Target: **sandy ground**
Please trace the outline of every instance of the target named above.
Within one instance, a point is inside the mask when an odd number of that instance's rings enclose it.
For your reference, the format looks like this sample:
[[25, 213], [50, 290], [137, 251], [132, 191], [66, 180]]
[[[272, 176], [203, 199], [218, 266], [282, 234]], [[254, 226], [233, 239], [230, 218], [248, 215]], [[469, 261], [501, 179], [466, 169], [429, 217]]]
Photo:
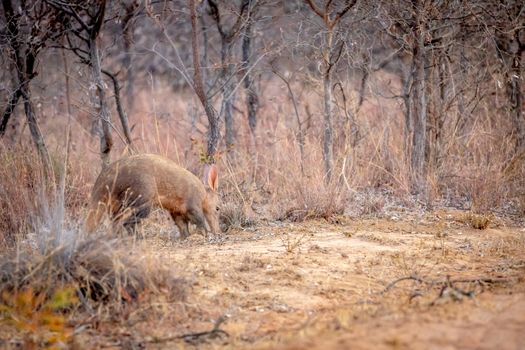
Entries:
[[133, 303], [116, 315], [107, 314], [104, 321], [77, 320], [73, 348], [84, 349], [104, 348], [117, 349], [384, 349], [525, 349], [525, 229], [497, 219], [484, 231], [470, 228], [463, 212], [440, 211], [429, 214], [396, 214], [379, 218], [322, 220], [299, 223], [270, 222], [228, 232], [220, 243], [208, 241], [196, 233], [185, 241], [174, 240], [170, 235], [177, 233], [172, 223], [152, 218], [144, 226], [147, 237], [136, 241], [128, 253], [138, 259], [158, 259], [178, 277], [184, 298], [166, 299], [164, 294], [153, 299]]
[[[105, 341], [94, 342], [92, 346], [163, 349], [193, 348], [320, 349], [525, 349], [525, 230], [498, 222], [483, 230], [470, 229], [459, 212], [439, 212], [420, 216], [357, 220], [311, 221], [299, 224], [285, 223], [269, 223], [245, 230], [231, 231], [222, 244], [208, 243], [200, 235], [193, 235], [185, 242], [173, 241], [165, 235], [150, 236], [137, 244], [150, 250], [173, 268], [187, 283], [187, 299], [183, 302], [159, 302], [134, 311], [129, 322], [118, 327], [102, 327], [91, 336], [106, 332]], [[218, 326], [224, 333], [201, 337], [191, 343], [174, 337], [180, 335], [211, 330], [220, 316], [226, 320]], [[386, 286], [397, 279], [410, 276], [417, 277], [423, 281], [401, 280], [385, 292]]]

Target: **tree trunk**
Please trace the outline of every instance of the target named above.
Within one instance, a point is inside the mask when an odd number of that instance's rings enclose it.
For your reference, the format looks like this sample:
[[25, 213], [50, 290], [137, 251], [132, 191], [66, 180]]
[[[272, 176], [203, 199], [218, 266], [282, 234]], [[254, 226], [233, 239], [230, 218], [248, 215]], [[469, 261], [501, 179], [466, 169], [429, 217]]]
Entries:
[[50, 180], [52, 174], [52, 169], [49, 154], [42, 134], [38, 125], [31, 99], [30, 87], [29, 86], [30, 81], [34, 76], [34, 68], [36, 61], [36, 52], [30, 44], [22, 55], [19, 39], [18, 20], [18, 14], [15, 14], [14, 9], [10, 0], [2, 0], [7, 25], [8, 39], [13, 52], [18, 81], [18, 87], [13, 96], [3, 116], [2, 122], [2, 126], [6, 126], [10, 116], [16, 105], [16, 102], [22, 97], [24, 104], [24, 108], [31, 135], [36, 147], [43, 165], [45, 177]]
[[404, 137], [404, 141], [405, 159], [407, 165], [411, 161], [412, 149], [412, 143], [411, 143], [413, 132], [413, 122], [412, 91], [413, 79], [414, 63], [413, 59], [411, 70], [406, 75], [403, 79], [403, 90], [402, 97], [405, 109], [405, 120]]
[[331, 53], [333, 37], [333, 32], [329, 29], [327, 36], [327, 46], [324, 53], [324, 60], [325, 68], [323, 74], [323, 83], [324, 93], [323, 100], [324, 104], [323, 145], [323, 156], [325, 175], [325, 181], [328, 182], [330, 181], [333, 169], [333, 120], [332, 116], [333, 112], [332, 93], [332, 75], [331, 70], [332, 66], [331, 59]]
[[359, 91], [359, 96], [356, 113], [357, 114], [362, 106], [364, 102], [366, 90], [367, 82], [369, 78], [371, 66], [370, 65], [370, 56], [368, 53], [364, 58], [363, 68], [362, 70], [363, 76], [362, 74]]
[[236, 134], [235, 129], [235, 125], [233, 115], [233, 101], [236, 94], [232, 92], [234, 88], [231, 83], [227, 83], [224, 87], [223, 94], [223, 100], [221, 110], [221, 114], [225, 115], [224, 116], [225, 124], [225, 136], [226, 148], [228, 152], [232, 151], [235, 144]]
[[120, 120], [126, 143], [128, 147], [128, 151], [131, 153], [135, 152], [132, 141], [131, 132], [129, 126], [129, 122], [127, 114], [124, 110], [120, 96], [120, 89], [121, 91], [120, 85], [116, 77], [112, 74], [106, 70], [102, 70], [103, 73], [109, 77], [112, 81], [114, 89], [114, 94], [117, 111]]
[[445, 62], [446, 58], [445, 53], [440, 50], [434, 50], [434, 54], [432, 57], [431, 71], [429, 81], [429, 90], [431, 90], [428, 97], [429, 98], [428, 105], [432, 107], [431, 113], [428, 113], [426, 155], [429, 169], [438, 169], [441, 157], [442, 131], [444, 121], [446, 97], [446, 79]]
[[426, 79], [425, 74], [425, 61], [426, 59], [424, 43], [425, 35], [422, 14], [422, 8], [416, 8], [417, 14], [415, 30], [415, 36], [416, 42], [414, 48], [415, 71], [414, 84], [412, 91], [413, 99], [413, 107], [414, 128], [412, 140], [412, 157], [411, 161], [413, 176], [413, 183], [417, 191], [424, 190], [425, 175], [425, 156], [427, 113]]
[[232, 150], [235, 142], [235, 128], [233, 116], [233, 105], [235, 97], [234, 86], [235, 81], [233, 75], [234, 67], [232, 63], [232, 56], [231, 54], [232, 46], [230, 42], [223, 39], [221, 53], [221, 81], [223, 85], [222, 94], [223, 97], [222, 102], [220, 115], [224, 116], [225, 126], [225, 136], [226, 148], [228, 152]]
[[[511, 111], [512, 122], [516, 131], [516, 140], [515, 147], [516, 153], [525, 150], [525, 124], [523, 112], [522, 67], [521, 59], [524, 48], [523, 44], [512, 54], [512, 63], [510, 76], [508, 82], [508, 92]], [[515, 39], [519, 44], [519, 31], [515, 30]]]
[[49, 154], [47, 150], [43, 136], [41, 132], [34, 112], [34, 108], [31, 99], [30, 91], [28, 87], [22, 88], [22, 93], [24, 104], [24, 108], [28, 123], [31, 135], [41, 159], [43, 164], [44, 172], [46, 177], [51, 178], [53, 170], [51, 166]]
[[251, 72], [249, 72], [251, 55], [252, 53], [253, 27], [253, 19], [248, 19], [245, 29], [242, 46], [242, 51], [243, 69], [246, 73], [244, 81], [244, 86], [246, 93], [246, 103], [249, 127], [253, 138], [255, 138], [255, 133], [257, 122], [257, 112], [259, 104], [258, 97], [255, 87], [254, 81]]
[[124, 34], [124, 50], [125, 52], [123, 60], [123, 65], [126, 69], [126, 103], [128, 111], [133, 111], [134, 103], [134, 73], [132, 67], [132, 62], [130, 53], [132, 40], [132, 29], [126, 27]]
[[522, 56], [525, 49], [525, 43], [522, 43], [520, 34], [523, 29], [519, 28], [514, 28], [511, 33], [500, 33], [496, 37], [496, 47], [498, 55], [504, 66], [506, 82], [506, 91], [509, 107], [509, 116], [511, 120], [512, 126], [511, 136], [514, 140], [515, 152], [518, 153], [525, 151], [525, 122], [523, 114], [523, 100], [522, 81], [523, 77], [522, 70]]
[[19, 34], [17, 19], [18, 15], [16, 17], [11, 0], [2, 0], [2, 5], [4, 10], [4, 14], [6, 22], [6, 35], [12, 50], [14, 58], [14, 64], [17, 74], [18, 81], [15, 81], [15, 85], [16, 89], [11, 96], [2, 117], [0, 124], [0, 136], [4, 135], [10, 118], [19, 100], [22, 95], [22, 91], [21, 87], [24, 82], [23, 77], [23, 72], [25, 71], [20, 51]]
[[189, 0], [189, 4], [192, 30], [192, 57], [194, 69], [194, 89], [205, 110], [209, 124], [208, 132], [207, 153], [205, 163], [215, 163], [215, 156], [217, 152], [217, 148], [220, 137], [220, 124], [219, 119], [209, 100], [206, 95], [203, 84], [202, 73], [200, 61], [197, 27], [197, 18], [195, 0]]
[[[458, 115], [456, 125], [457, 123], [457, 133], [460, 137], [464, 135], [467, 123], [467, 113], [466, 106], [465, 97], [463, 92], [458, 94], [458, 102], [457, 107]], [[465, 84], [466, 79], [467, 75], [467, 61], [464, 53], [460, 51], [459, 56], [459, 80], [461, 84]], [[464, 89], [463, 86], [459, 89]]]
[[435, 152], [433, 161], [436, 169], [440, 168], [441, 164], [442, 155], [443, 149], [443, 129], [445, 121], [446, 116], [447, 94], [447, 82], [449, 81], [449, 77], [447, 75], [448, 71], [446, 67], [448, 60], [448, 55], [441, 51], [438, 61], [439, 91], [439, 96], [437, 112], [438, 112], [435, 128]]
[[0, 137], [4, 136], [7, 128], [7, 125], [13, 112], [16, 107], [18, 103], [19, 98], [23, 95], [20, 88], [16, 88], [15, 92], [12, 94], [7, 104], [7, 106], [2, 116], [2, 118], [0, 122]]
[[208, 41], [208, 24], [206, 23], [205, 16], [203, 15], [206, 11], [206, 2], [202, 1], [198, 8], [199, 18], [199, 22], [202, 35], [202, 48], [201, 67], [205, 67], [205, 70], [202, 71], [202, 75], [203, 83], [206, 88], [206, 91], [209, 91], [213, 84], [212, 79], [208, 77], [207, 71], [208, 63], [208, 50], [209, 46]]
[[102, 135], [100, 135], [100, 148], [102, 164], [103, 168], [109, 164], [110, 158], [110, 153], [113, 143], [111, 133], [111, 122], [106, 100], [105, 85], [102, 75], [99, 50], [96, 41], [96, 37], [92, 37], [89, 42], [89, 51], [93, 78], [96, 88], [96, 93], [99, 105], [98, 107], [99, 121], [102, 127]]
[[124, 54], [122, 63], [126, 70], [126, 104], [128, 111], [132, 111], [134, 103], [133, 93], [134, 89], [134, 73], [132, 68], [131, 49], [133, 41], [133, 35], [134, 29], [132, 21], [136, 10], [139, 5], [137, 0], [135, 0], [125, 6], [125, 14], [122, 21], [122, 32], [123, 38]]

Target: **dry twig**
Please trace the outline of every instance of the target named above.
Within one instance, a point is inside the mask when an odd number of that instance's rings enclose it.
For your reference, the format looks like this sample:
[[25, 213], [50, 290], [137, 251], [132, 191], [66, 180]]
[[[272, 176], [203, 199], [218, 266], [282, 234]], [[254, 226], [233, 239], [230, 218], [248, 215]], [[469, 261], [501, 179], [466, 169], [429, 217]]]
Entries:
[[157, 337], [147, 342], [152, 343], [165, 343], [170, 342], [181, 339], [190, 344], [195, 345], [204, 342], [208, 340], [215, 339], [222, 337], [222, 336], [229, 337], [229, 334], [225, 331], [219, 328], [221, 324], [225, 322], [227, 318], [225, 316], [221, 316], [215, 321], [213, 329], [209, 331], [197, 332], [184, 334], [161, 338]]
[[[425, 284], [430, 288], [437, 286], [442, 286], [439, 295], [428, 305], [432, 306], [438, 304], [440, 300], [450, 298], [456, 301], [462, 300], [464, 296], [471, 298], [475, 296], [476, 294], [474, 290], [466, 291], [455, 286], [453, 284], [462, 283], [474, 284], [483, 286], [488, 284], [505, 283], [509, 282], [509, 278], [484, 278], [462, 279], [451, 279], [448, 275], [445, 280], [426, 280], [414, 274], [409, 276], [402, 277], [395, 280], [388, 284], [380, 293], [382, 295], [389, 291], [400, 282], [408, 280], [413, 280], [421, 284]], [[410, 296], [410, 300], [416, 297], [424, 295], [420, 292], [416, 292]]]

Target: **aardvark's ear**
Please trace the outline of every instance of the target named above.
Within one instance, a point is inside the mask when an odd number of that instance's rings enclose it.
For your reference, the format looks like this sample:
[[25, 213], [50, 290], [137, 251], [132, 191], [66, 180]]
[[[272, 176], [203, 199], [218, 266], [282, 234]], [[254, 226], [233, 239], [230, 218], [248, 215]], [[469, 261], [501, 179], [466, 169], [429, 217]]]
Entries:
[[206, 165], [205, 168], [205, 174], [206, 182], [210, 189], [214, 190], [212, 191], [217, 191], [218, 189], [218, 170], [216, 164], [211, 164], [213, 165]]

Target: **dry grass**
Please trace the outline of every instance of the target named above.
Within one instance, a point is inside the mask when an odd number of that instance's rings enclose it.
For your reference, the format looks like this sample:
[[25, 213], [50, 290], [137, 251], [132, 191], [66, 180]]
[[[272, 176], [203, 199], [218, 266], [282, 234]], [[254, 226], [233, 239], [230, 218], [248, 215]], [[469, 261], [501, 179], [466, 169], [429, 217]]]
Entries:
[[[74, 334], [85, 328], [87, 323], [75, 325], [79, 320], [87, 317], [89, 325], [127, 318], [130, 311], [161, 297], [168, 302], [182, 302], [186, 296], [187, 284], [183, 279], [176, 277], [175, 272], [143, 250], [136, 247], [128, 240], [96, 236], [82, 237], [77, 232], [70, 232], [58, 239], [36, 242], [22, 242], [16, 250], [0, 256], [0, 325], [5, 324], [10, 335], [10, 339], [24, 348], [59, 347], [70, 347], [75, 339]], [[38, 232], [44, 236], [48, 233]]]
[[[46, 185], [44, 176], [41, 170], [40, 161], [34, 149], [22, 146], [8, 147], [0, 142], [0, 179], [0, 238], [0, 247], [12, 246], [34, 228], [35, 222], [30, 221], [41, 214], [44, 206], [57, 205], [58, 197], [55, 192], [59, 178], [63, 168], [63, 161], [61, 155], [52, 155], [52, 161], [54, 176], [53, 183]], [[86, 180], [86, 175], [76, 158], [68, 164], [64, 194], [64, 208], [71, 217], [80, 217], [89, 196], [89, 185]], [[45, 197], [46, 204], [41, 202]]]
[[53, 243], [45, 249], [20, 248], [16, 251], [2, 256], [0, 262], [0, 283], [1, 291], [20, 291], [30, 287], [39, 293], [52, 294], [55, 290], [69, 286], [73, 286], [86, 303], [84, 307], [90, 307], [92, 303], [102, 303], [118, 305], [124, 301], [130, 302], [145, 297], [148, 293], [159, 294], [164, 287], [163, 293], [169, 290], [180, 297], [174, 275], [159, 263], [145, 257], [143, 252], [133, 248], [130, 242], [123, 242], [122, 239], [92, 236], [87, 238], [71, 237], [69, 242]]
[[[302, 155], [297, 137], [298, 128], [293, 109], [285, 88], [275, 81], [267, 81], [263, 103], [259, 112], [258, 132], [252, 140], [243, 111], [243, 96], [240, 90], [236, 123], [237, 143], [228, 153], [221, 148], [220, 161], [220, 191], [223, 198], [222, 222], [225, 229], [252, 225], [261, 219], [289, 219], [295, 221], [319, 217], [328, 218], [344, 211], [349, 203], [348, 198], [356, 193], [366, 193], [371, 189], [387, 189], [395, 198], [411, 197], [410, 170], [404, 148], [403, 118], [402, 107], [395, 100], [378, 98], [367, 100], [355, 116], [355, 125], [346, 125], [341, 110], [335, 119], [334, 174], [332, 182], [326, 183], [323, 175], [320, 148], [322, 133], [320, 96], [303, 84], [291, 82], [296, 96], [304, 134], [304, 151]], [[485, 213], [500, 209], [517, 214], [523, 213], [520, 202], [525, 202], [523, 178], [523, 157], [512, 155], [512, 144], [502, 127], [497, 129], [485, 107], [481, 106], [476, 124], [463, 135], [452, 134], [455, 119], [451, 117], [444, 126], [445, 131], [439, 150], [439, 162], [430, 166], [427, 173], [428, 191], [419, 199], [424, 205], [443, 204]], [[157, 84], [137, 91], [134, 110], [128, 111], [138, 151], [163, 154], [200, 176], [201, 168], [199, 161], [206, 147], [206, 121], [198, 102], [189, 91], [180, 91], [175, 96], [168, 85]], [[65, 202], [70, 211], [85, 205], [91, 185], [99, 169], [97, 139], [88, 134], [91, 120], [80, 110], [73, 126], [74, 140]], [[64, 121], [60, 118], [51, 125], [44, 122], [42, 126], [51, 149], [62, 149]], [[389, 197], [366, 196], [362, 214], [376, 214], [389, 205]], [[21, 163], [4, 168], [5, 179], [13, 179], [13, 172], [28, 173]], [[126, 154], [118, 136], [111, 156], [114, 160]], [[13, 205], [14, 218], [21, 221], [23, 209]], [[381, 84], [394, 78], [385, 75], [373, 83]], [[13, 222], [5, 226], [21, 227], [25, 224]], [[9, 193], [10, 197], [21, 198], [15, 193]], [[20, 154], [19, 150], [13, 149], [12, 153]], [[357, 97], [352, 95], [349, 101]]]
[[483, 230], [489, 227], [489, 226], [494, 220], [494, 216], [492, 215], [487, 215], [477, 214], [470, 212], [469, 212], [465, 214], [463, 219], [465, 223], [466, 223], [471, 227], [476, 229]]
[[42, 173], [38, 171], [38, 159], [34, 153], [24, 149], [10, 150], [4, 147], [0, 143], [0, 176], [2, 180], [0, 183], [0, 246], [4, 246], [13, 245], [20, 234], [27, 232], [30, 226], [30, 216], [27, 214], [34, 212], [35, 208], [34, 198], [38, 192], [44, 190]]

